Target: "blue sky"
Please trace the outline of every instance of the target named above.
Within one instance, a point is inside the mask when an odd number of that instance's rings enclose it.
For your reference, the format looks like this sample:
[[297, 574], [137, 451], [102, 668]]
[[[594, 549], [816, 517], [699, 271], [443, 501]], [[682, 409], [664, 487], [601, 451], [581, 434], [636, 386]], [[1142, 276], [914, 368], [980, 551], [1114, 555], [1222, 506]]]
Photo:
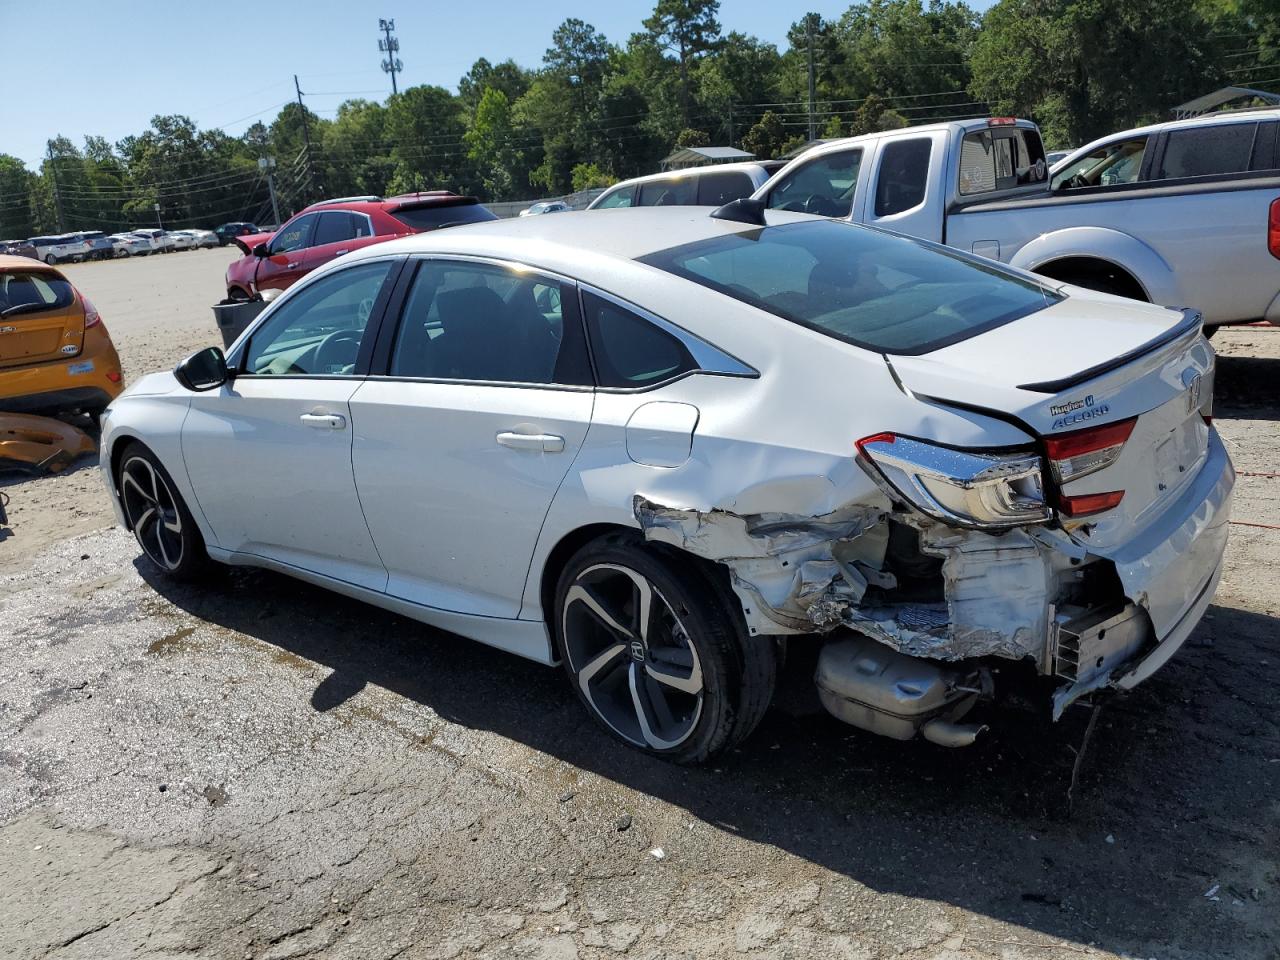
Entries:
[[[0, 150], [37, 167], [49, 137], [63, 133], [79, 146], [86, 134], [100, 134], [112, 142], [145, 129], [153, 115], [180, 113], [191, 117], [201, 128], [220, 127], [236, 135], [257, 119], [268, 121], [294, 93], [293, 74], [298, 73], [308, 107], [330, 117], [341, 100], [359, 96], [378, 100], [390, 92], [377, 47], [379, 17], [394, 17], [401, 46], [401, 86], [428, 83], [455, 89], [457, 79], [482, 55], [495, 62], [510, 57], [525, 66], [538, 66], [555, 27], [567, 17], [584, 18], [614, 42], [623, 42], [653, 9], [653, 0], [464, 0], [418, 2], [345, 0], [223, 0], [124, 0], [0, 0], [1, 63]], [[851, 0], [722, 0], [720, 18], [725, 30], [739, 30], [783, 46], [788, 27], [810, 9], [832, 19], [848, 8]]]

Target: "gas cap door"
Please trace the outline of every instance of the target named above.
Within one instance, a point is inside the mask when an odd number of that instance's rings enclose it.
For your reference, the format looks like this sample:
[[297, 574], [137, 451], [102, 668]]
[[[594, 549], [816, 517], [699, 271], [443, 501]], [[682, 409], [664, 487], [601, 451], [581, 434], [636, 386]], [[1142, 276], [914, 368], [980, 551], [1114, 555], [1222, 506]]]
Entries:
[[629, 457], [638, 464], [659, 467], [679, 467], [690, 458], [693, 434], [699, 418], [699, 408], [686, 403], [662, 401], [644, 403], [633, 412], [626, 425], [626, 444]]

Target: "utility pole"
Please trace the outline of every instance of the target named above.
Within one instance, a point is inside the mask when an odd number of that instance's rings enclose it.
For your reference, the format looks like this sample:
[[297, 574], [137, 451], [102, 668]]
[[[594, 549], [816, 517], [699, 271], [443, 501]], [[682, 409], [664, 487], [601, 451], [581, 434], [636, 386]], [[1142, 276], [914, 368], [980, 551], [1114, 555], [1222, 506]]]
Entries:
[[[294, 74], [295, 88], [297, 95], [297, 101], [300, 108], [303, 129], [305, 149], [305, 167], [307, 177], [311, 175], [311, 143], [309, 133], [309, 124], [307, 118], [307, 112], [302, 100], [302, 94], [299, 83], [298, 76]], [[323, 194], [323, 187], [318, 185], [322, 194]]]
[[53, 192], [57, 222], [57, 229], [60, 234], [64, 229], [64, 220], [62, 204], [59, 189], [57, 174], [57, 165], [53, 155], [52, 144], [48, 143], [48, 157], [50, 172], [53, 183]]
[[728, 146], [732, 147], [734, 143], [734, 117], [733, 102], [731, 98], [728, 105], [728, 129], [729, 135]]
[[817, 138], [815, 114], [815, 72], [813, 42], [813, 22], [814, 14], [807, 14], [806, 19], [806, 33], [808, 44], [808, 139], [811, 143]]
[[385, 39], [378, 39], [379, 50], [387, 54], [386, 58], [382, 60], [381, 64], [383, 71], [390, 74], [394, 96], [398, 93], [396, 77], [397, 73], [402, 71], [403, 65], [396, 55], [399, 50], [399, 40], [391, 35], [395, 29], [395, 19], [380, 19], [379, 28], [385, 35]]
[[258, 161], [259, 168], [266, 171], [270, 198], [275, 226], [278, 229], [282, 222], [280, 217], [274, 181], [274, 169], [276, 162], [274, 157], [260, 157]]

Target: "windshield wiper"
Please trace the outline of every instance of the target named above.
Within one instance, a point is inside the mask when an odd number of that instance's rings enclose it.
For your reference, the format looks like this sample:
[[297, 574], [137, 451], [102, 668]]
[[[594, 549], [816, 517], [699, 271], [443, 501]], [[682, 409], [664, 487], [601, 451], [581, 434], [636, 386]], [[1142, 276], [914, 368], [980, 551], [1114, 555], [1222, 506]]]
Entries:
[[49, 309], [54, 305], [42, 303], [23, 303], [8, 308], [0, 312], [0, 317], [7, 317], [21, 313], [34, 312]]

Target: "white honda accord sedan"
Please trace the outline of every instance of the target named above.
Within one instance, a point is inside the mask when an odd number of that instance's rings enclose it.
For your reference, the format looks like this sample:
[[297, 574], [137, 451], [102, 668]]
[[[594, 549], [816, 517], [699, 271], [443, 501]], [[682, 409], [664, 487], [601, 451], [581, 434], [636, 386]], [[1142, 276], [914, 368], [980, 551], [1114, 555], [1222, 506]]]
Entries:
[[1030, 688], [1054, 717], [1083, 694], [1137, 685], [1173, 656], [1207, 608], [1221, 573], [1234, 471], [1210, 419], [1214, 357], [1195, 315], [1060, 285], [951, 250], [874, 229], [763, 209], [749, 199], [721, 207], [591, 211], [458, 227], [366, 247], [317, 270], [270, 305], [226, 353], [212, 348], [135, 383], [104, 415], [101, 465], [121, 521], [165, 573], [190, 578], [214, 562], [267, 567], [546, 664], [561, 663], [586, 708], [623, 742], [680, 761], [699, 761], [746, 738], [768, 707], [785, 643], [820, 645], [815, 681], [826, 709], [850, 724], [893, 737], [962, 746], [980, 732], [970, 708]]

